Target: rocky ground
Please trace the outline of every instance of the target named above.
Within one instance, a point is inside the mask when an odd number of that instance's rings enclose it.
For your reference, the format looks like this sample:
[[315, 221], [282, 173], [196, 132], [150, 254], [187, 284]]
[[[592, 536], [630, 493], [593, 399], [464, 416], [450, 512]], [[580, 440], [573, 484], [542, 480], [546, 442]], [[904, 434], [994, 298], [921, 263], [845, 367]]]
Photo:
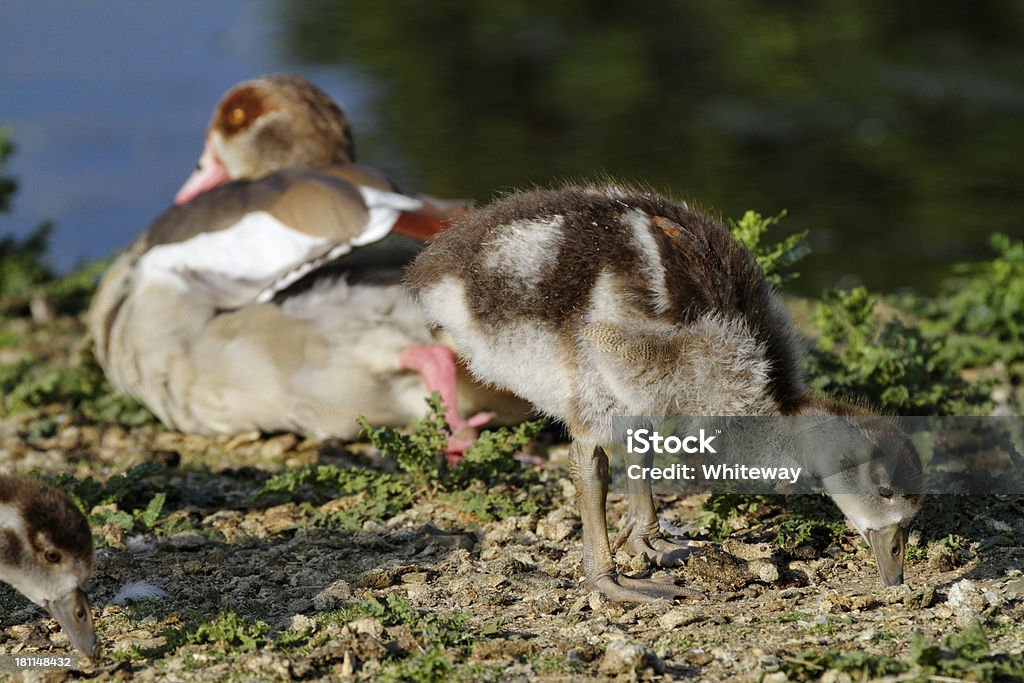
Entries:
[[[0, 680], [118, 679], [153, 680], [571, 680], [846, 681], [886, 677], [892, 681], [1024, 680], [1024, 499], [934, 497], [923, 510], [911, 543], [906, 585], [882, 589], [867, 548], [837, 525], [838, 513], [819, 500], [779, 498], [737, 502], [728, 514], [707, 506], [706, 495], [661, 499], [666, 528], [699, 541], [685, 568], [659, 572], [620, 552], [620, 571], [680, 582], [703, 591], [705, 598], [638, 606], [613, 604], [579, 584], [580, 529], [562, 443], [547, 436], [521, 472], [473, 486], [465, 496], [427, 482], [408, 483], [411, 502], [394, 515], [384, 487], [325, 494], [306, 484], [260, 495], [271, 476], [313, 465], [395, 471], [369, 444], [343, 444], [255, 434], [213, 439], [187, 436], [146, 423], [133, 427], [84, 418], [59, 402], [45, 408], [11, 413], [0, 423], [0, 469], [60, 476], [93, 505], [98, 568], [89, 588], [103, 652], [74, 671], [0, 672]], [[66, 652], [67, 642], [54, 621], [4, 585], [0, 587], [0, 654]], [[69, 362], [80, 350], [80, 327], [71, 320], [45, 340], [29, 334], [24, 344], [41, 344]], [[161, 587], [167, 596], [112, 604], [121, 587], [138, 580]], [[626, 507], [621, 497], [613, 496], [608, 524], [615, 528]], [[798, 513], [807, 524], [789, 524]]]

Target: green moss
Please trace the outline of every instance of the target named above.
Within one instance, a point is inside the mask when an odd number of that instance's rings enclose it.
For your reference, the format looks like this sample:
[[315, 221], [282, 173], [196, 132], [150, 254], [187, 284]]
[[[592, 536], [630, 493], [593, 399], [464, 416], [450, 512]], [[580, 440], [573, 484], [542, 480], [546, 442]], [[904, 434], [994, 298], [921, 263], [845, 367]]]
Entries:
[[224, 611], [213, 620], [209, 622], [201, 624], [185, 636], [184, 641], [190, 644], [208, 644], [221, 651], [251, 651], [265, 644], [271, 627], [263, 621], [249, 621], [240, 617], [232, 611]]
[[143, 406], [133, 399], [116, 391], [110, 386], [89, 345], [81, 351], [79, 363], [70, 366], [60, 365], [52, 367], [38, 365], [32, 356], [27, 355], [14, 365], [0, 369], [0, 384], [4, 388], [3, 412], [10, 414], [29, 412], [55, 404], [63, 404], [76, 419], [96, 423], [116, 424], [128, 427], [157, 423], [156, 418]]
[[826, 670], [835, 670], [848, 673], [858, 679], [873, 679], [885, 676], [899, 676], [899, 681], [918, 682], [941, 680], [969, 680], [981, 683], [1024, 679], [1024, 661], [1020, 657], [1007, 654], [995, 654], [990, 651], [985, 631], [980, 623], [975, 622], [969, 626], [944, 638], [941, 644], [930, 643], [919, 634], [914, 634], [909, 660], [902, 660], [880, 655], [860, 652], [820, 651], [807, 650], [798, 657], [784, 658], [781, 668], [791, 681], [817, 681]]
[[581, 672], [584, 667], [582, 662], [559, 655], [545, 654], [541, 654], [531, 659], [531, 663], [535, 671], [542, 674], [547, 673], [558, 673], [571, 674]]
[[409, 433], [403, 433], [391, 428], [383, 427], [373, 427], [365, 418], [359, 417], [358, 422], [363, 431], [360, 436], [369, 439], [376, 448], [394, 458], [401, 468], [411, 476], [416, 484], [424, 488], [428, 488], [440, 481], [446, 469], [445, 451], [447, 447], [447, 437], [450, 433], [450, 428], [445, 420], [439, 394], [435, 393], [428, 400], [429, 411], [425, 418], [414, 423]]
[[132, 510], [141, 510], [150, 504], [156, 490], [150, 479], [163, 471], [156, 463], [147, 462], [135, 466], [120, 474], [112, 476], [104, 481], [97, 480], [90, 476], [83, 479], [78, 479], [70, 475], [60, 475], [50, 479], [51, 483], [65, 491], [85, 514], [98, 505], [116, 504], [123, 509]]
[[523, 484], [524, 476], [514, 455], [538, 433], [543, 424], [536, 422], [485, 432], [467, 451], [462, 462], [454, 468], [448, 466], [444, 454], [447, 445], [448, 429], [441, 410], [437, 394], [428, 400], [428, 414], [407, 433], [390, 428], [374, 428], [361, 418], [365, 434], [375, 446], [397, 461], [401, 471], [396, 475], [363, 468], [339, 468], [331, 466], [308, 466], [270, 477], [256, 496], [269, 501], [311, 501], [318, 504], [344, 496], [352, 496], [352, 504], [330, 514], [313, 511], [313, 523], [334, 528], [359, 529], [367, 519], [385, 520], [407, 509], [422, 497], [435, 497], [483, 521], [530, 513], [539, 510], [544, 497], [534, 490], [505, 493], [486, 489], [487, 482], [498, 482], [503, 486], [514, 480]]
[[438, 394], [434, 393], [427, 401], [428, 412], [425, 418], [416, 422], [408, 433], [385, 427], [373, 427], [363, 418], [359, 419], [363, 437], [368, 438], [375, 447], [396, 460], [402, 470], [409, 474], [417, 485], [425, 489], [434, 489], [447, 486], [461, 486], [472, 481], [495, 482], [520, 469], [513, 456], [531, 441], [543, 427], [543, 421], [526, 422], [514, 427], [484, 431], [466, 451], [458, 467], [450, 468], [444, 456], [451, 432]]
[[402, 660], [387, 669], [375, 679], [384, 683], [440, 683], [449, 679], [454, 667], [442, 649], [433, 649], [425, 652], [416, 654]]
[[534, 513], [541, 509], [541, 502], [513, 490], [500, 493], [487, 492], [476, 488], [467, 490], [458, 490], [439, 494], [438, 499], [479, 520], [486, 522]]
[[720, 542], [734, 533], [734, 528], [747, 528], [757, 523], [759, 540], [769, 540], [777, 547], [788, 550], [807, 544], [822, 549], [835, 542], [847, 533], [843, 515], [826, 497], [818, 495], [797, 495], [777, 496], [738, 494], [713, 494], [704, 501], [698, 513], [698, 517], [712, 540]]
[[353, 503], [344, 509], [331, 513], [313, 512], [313, 523], [319, 526], [352, 530], [361, 528], [364, 522], [371, 519], [386, 520], [410, 507], [414, 500], [410, 486], [398, 476], [363, 468], [339, 468], [334, 466], [312, 465], [281, 473], [269, 479], [256, 495], [256, 499], [263, 498], [277, 501], [286, 500], [324, 502], [344, 496], [352, 497]]

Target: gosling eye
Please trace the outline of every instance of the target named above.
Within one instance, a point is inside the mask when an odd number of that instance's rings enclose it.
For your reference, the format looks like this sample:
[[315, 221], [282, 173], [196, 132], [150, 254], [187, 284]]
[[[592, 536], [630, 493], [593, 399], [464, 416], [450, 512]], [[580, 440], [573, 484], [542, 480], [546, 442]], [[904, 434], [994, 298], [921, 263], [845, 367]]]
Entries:
[[893, 494], [893, 490], [886, 486], [880, 486], [878, 489], [878, 494], [882, 497], [887, 499], [891, 498]]
[[62, 558], [60, 553], [54, 550], [46, 551], [45, 556], [46, 561], [52, 564], [56, 564], [60, 562]]

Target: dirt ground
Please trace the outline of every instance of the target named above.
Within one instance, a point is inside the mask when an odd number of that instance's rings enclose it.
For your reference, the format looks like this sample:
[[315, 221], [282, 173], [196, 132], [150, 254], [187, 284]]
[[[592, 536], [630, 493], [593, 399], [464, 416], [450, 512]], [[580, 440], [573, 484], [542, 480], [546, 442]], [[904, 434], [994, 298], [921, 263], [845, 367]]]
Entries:
[[[986, 680], [989, 668], [965, 669], [964, 678], [922, 674], [921, 643], [938, 647], [938, 659], [950, 660], [962, 653], [944, 639], [981, 627], [988, 644], [984, 661], [1001, 666], [1024, 653], [1024, 500], [969, 501], [952, 497], [931, 501], [917, 522], [919, 544], [906, 569], [906, 585], [882, 589], [867, 548], [851, 532], [827, 543], [808, 542], [785, 550], [767, 542], [790, 501], [778, 498], [772, 518], [741, 514], [723, 544], [711, 543], [700, 520], [701, 495], [659, 500], [667, 528], [703, 542], [679, 570], [655, 570], [621, 552], [618, 556], [621, 571], [681, 582], [702, 591], [707, 597], [637, 606], [610, 603], [580, 586], [580, 526], [561, 443], [547, 448], [546, 463], [532, 465], [528, 488], [496, 484], [488, 494], [545, 501], [532, 512], [487, 521], [439, 496], [420, 495], [413, 506], [390, 518], [366, 520], [359, 529], [325, 528], [322, 515], [361, 502], [351, 495], [324, 501], [298, 495], [281, 498], [256, 496], [270, 475], [310, 464], [385, 467], [366, 444], [352, 445], [256, 434], [210, 439], [169, 432], [150, 425], [129, 429], [62, 419], [56, 411], [58, 428], [48, 436], [32, 435], [31, 416], [11, 416], [0, 422], [0, 468], [104, 481], [141, 463], [154, 463], [138, 485], [167, 495], [158, 524], [140, 523], [128, 530], [112, 522], [98, 530], [97, 571], [89, 586], [102, 653], [75, 671], [0, 672], [0, 680], [338, 680], [690, 680], [713, 681], [858, 680], [888, 675], [890, 680]], [[0, 586], [0, 655], [65, 652], [68, 642], [52, 619], [5, 586]], [[140, 580], [165, 589], [166, 598], [111, 604], [120, 587]], [[609, 527], [616, 528], [626, 503], [612, 496]]]

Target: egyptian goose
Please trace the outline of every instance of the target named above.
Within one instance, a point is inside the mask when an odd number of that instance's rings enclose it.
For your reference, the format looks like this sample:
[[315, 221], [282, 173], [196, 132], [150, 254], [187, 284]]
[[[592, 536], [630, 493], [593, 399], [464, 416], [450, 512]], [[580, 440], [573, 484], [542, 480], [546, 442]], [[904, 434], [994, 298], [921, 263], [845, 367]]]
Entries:
[[[570, 465], [583, 524], [583, 570], [589, 586], [619, 601], [644, 601], [685, 594], [683, 587], [616, 575], [605, 520], [608, 462], [604, 449], [613, 443], [612, 416], [744, 416], [748, 415], [849, 416], [862, 414], [856, 407], [809, 394], [802, 380], [789, 321], [754, 260], [719, 223], [685, 206], [647, 192], [626, 187], [571, 187], [514, 194], [456, 221], [453, 227], [437, 236], [407, 270], [406, 285], [431, 321], [449, 331], [471, 372], [483, 381], [512, 391], [567, 426], [573, 438]], [[842, 426], [864, 445], [896, 451], [897, 475], [877, 471], [870, 465], [834, 477], [828, 463], [817, 468], [827, 491], [869, 542], [886, 585], [902, 581], [904, 529], [921, 504], [915, 488], [921, 465], [909, 441], [891, 423], [877, 418], [870, 427]], [[665, 567], [680, 563], [685, 549], [661, 537], [649, 480], [631, 500], [620, 542]], [[863, 477], [878, 490], [850, 486]]]
[[[523, 404], [467, 381], [456, 383], [456, 359], [402, 294], [400, 272], [429, 236], [446, 227], [451, 214], [465, 210], [455, 203], [404, 194], [374, 169], [355, 165], [349, 125], [340, 107], [318, 88], [297, 76], [273, 75], [241, 83], [227, 92], [215, 109], [197, 169], [178, 192], [175, 203], [108, 268], [87, 317], [99, 361], [114, 386], [140, 400], [169, 427], [199, 434], [292, 431], [319, 437], [355, 438], [358, 415], [380, 425], [404, 425], [423, 414], [427, 393], [439, 390], [453, 430], [485, 423], [489, 409], [508, 419], [522, 419]], [[456, 410], [457, 404], [478, 415], [466, 421]], [[455, 453], [467, 444], [454, 438], [450, 446]]]
[[92, 535], [84, 515], [64, 493], [35, 479], [12, 475], [0, 475], [0, 578], [50, 613], [61, 625], [72, 644], [88, 656], [94, 655], [96, 640], [90, 605], [82, 587], [91, 575], [94, 567]]

